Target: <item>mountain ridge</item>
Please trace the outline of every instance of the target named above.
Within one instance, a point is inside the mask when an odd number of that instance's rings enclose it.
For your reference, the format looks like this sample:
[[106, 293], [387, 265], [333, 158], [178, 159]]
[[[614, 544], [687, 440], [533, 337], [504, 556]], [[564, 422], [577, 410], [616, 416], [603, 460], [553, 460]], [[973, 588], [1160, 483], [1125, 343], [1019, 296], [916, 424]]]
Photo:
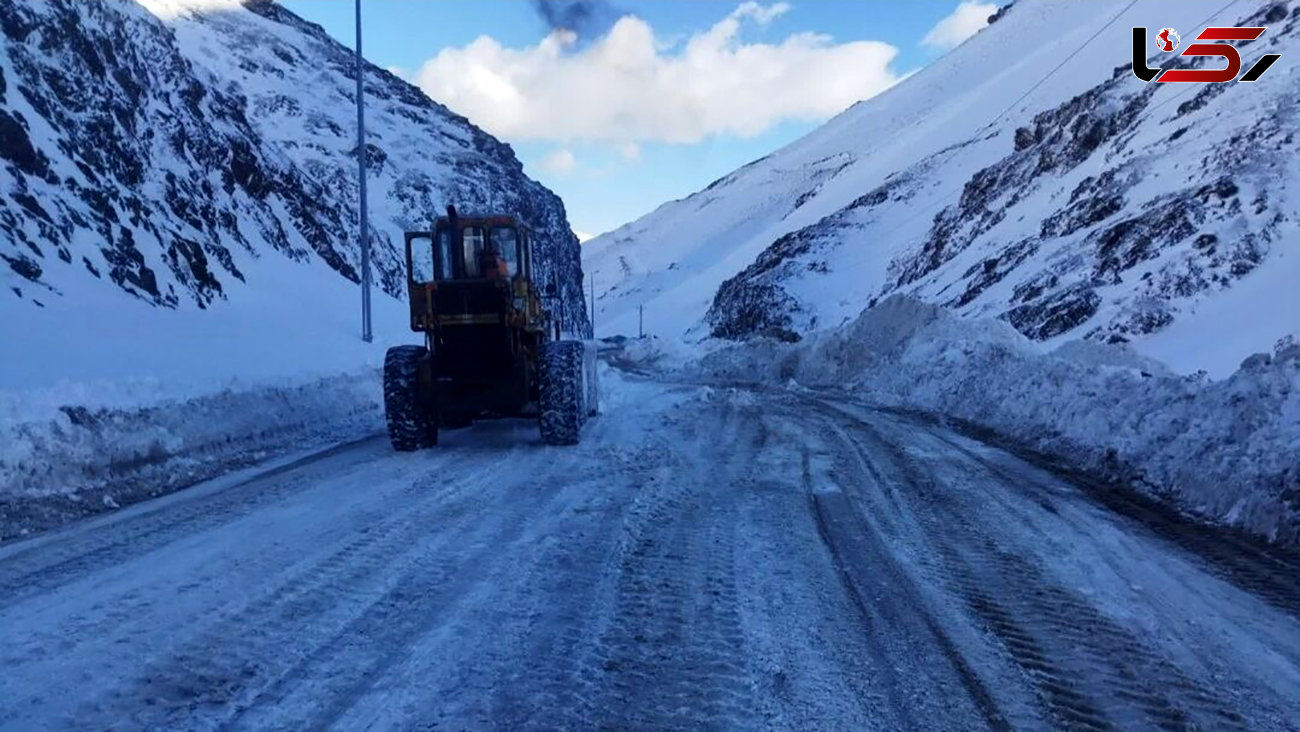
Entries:
[[[205, 309], [220, 306], [251, 287], [284, 286], [259, 275], [269, 255], [328, 269], [348, 281], [359, 283], [356, 209], [355, 77], [353, 54], [313, 25], [270, 0], [221, 5], [117, 0], [32, 2], [25, 0], [0, 6], [0, 31], [7, 37], [0, 65], [0, 190], [6, 201], [0, 216], [0, 256], [5, 260], [6, 309], [47, 305], [109, 282], [126, 295], [166, 309]], [[375, 282], [386, 294], [405, 297], [401, 231], [424, 224], [447, 204], [512, 212], [536, 229], [541, 276], [560, 285], [560, 315], [574, 331], [587, 329], [577, 245], [560, 198], [526, 176], [512, 149], [382, 69], [367, 63], [366, 80], [371, 237]]]

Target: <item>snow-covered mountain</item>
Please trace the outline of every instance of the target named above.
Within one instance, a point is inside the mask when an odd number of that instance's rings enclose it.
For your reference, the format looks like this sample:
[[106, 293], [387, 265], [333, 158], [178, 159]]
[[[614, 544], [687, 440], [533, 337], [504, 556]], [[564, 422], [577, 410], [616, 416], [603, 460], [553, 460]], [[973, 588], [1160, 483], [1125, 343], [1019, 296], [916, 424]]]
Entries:
[[[1300, 59], [1300, 2], [1230, 3], [1179, 0], [1063, 2], [1019, 0], [971, 40], [888, 91], [850, 109], [804, 138], [684, 198], [585, 245], [583, 257], [599, 286], [596, 321], [602, 333], [636, 332], [638, 306], [644, 305], [647, 331], [692, 339], [766, 334], [787, 337], [840, 324], [888, 294], [901, 292], [953, 308], [963, 315], [1003, 318], [1026, 336], [1048, 345], [1075, 338], [1126, 343], [1182, 369], [1226, 374], [1251, 352], [1269, 351], [1278, 339], [1300, 331], [1300, 259], [1296, 201], [1289, 189], [1299, 178], [1296, 59]], [[1209, 24], [1269, 26], [1261, 40], [1240, 44], [1246, 67], [1265, 53], [1281, 53], [1283, 59], [1256, 84], [1144, 84], [1130, 73], [1131, 27], [1175, 27], [1187, 38]], [[1171, 66], [1177, 54], [1160, 53], [1152, 44], [1151, 66]]]
[[[96, 338], [129, 321], [137, 334], [178, 334], [223, 321], [220, 312], [244, 308], [230, 330], [273, 340], [337, 311], [352, 334], [358, 274], [354, 56], [317, 27], [269, 1], [210, 0], [5, 0], [0, 7], [0, 229], [0, 318], [6, 340], [26, 346], [28, 369], [50, 369], [48, 355], [67, 353], [38, 339], [57, 329], [64, 339], [89, 338], [91, 348], [148, 347], [120, 333]], [[451, 202], [464, 211], [512, 211], [536, 229], [539, 258], [563, 289], [563, 316], [579, 330], [586, 326], [577, 243], [558, 197], [526, 176], [512, 150], [398, 78], [372, 65], [366, 75], [370, 205], [376, 284], [390, 295], [402, 296], [401, 230], [422, 226]], [[377, 292], [377, 326], [406, 325], [399, 309]]]

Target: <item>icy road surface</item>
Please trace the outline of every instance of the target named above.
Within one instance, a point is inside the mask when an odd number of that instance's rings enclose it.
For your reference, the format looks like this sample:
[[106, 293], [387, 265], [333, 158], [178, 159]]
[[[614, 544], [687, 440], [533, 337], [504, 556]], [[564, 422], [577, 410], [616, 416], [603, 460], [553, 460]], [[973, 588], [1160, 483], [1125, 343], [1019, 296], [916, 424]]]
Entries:
[[1187, 527], [1122, 495], [1081, 487], [995, 448], [917, 419], [799, 394], [622, 380], [579, 448], [542, 448], [528, 423], [489, 423], [448, 435], [438, 450], [397, 456], [380, 437], [259, 474], [220, 481], [0, 550], [0, 728], [161, 728], [839, 728], [843, 729], [1116, 728], [1287, 729], [1300, 719], [1300, 600], [1295, 560]]

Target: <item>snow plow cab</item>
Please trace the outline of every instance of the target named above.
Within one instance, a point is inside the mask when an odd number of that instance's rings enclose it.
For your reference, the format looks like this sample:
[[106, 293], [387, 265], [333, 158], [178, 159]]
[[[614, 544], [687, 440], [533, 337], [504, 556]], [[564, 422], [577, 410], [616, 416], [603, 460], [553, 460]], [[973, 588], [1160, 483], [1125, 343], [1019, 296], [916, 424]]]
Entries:
[[449, 205], [446, 216], [437, 219], [431, 230], [405, 233], [405, 249], [411, 330], [425, 334], [425, 346], [396, 346], [388, 349], [383, 373], [387, 430], [395, 450], [410, 451], [437, 445], [439, 429], [463, 427], [480, 418], [537, 415], [543, 441], [549, 444], [576, 444], [584, 418], [595, 413], [595, 351], [582, 341], [561, 339], [559, 326], [549, 315], [546, 305], [555, 299], [555, 284], [540, 290], [533, 275], [534, 262], [529, 229], [511, 215], [461, 216]]

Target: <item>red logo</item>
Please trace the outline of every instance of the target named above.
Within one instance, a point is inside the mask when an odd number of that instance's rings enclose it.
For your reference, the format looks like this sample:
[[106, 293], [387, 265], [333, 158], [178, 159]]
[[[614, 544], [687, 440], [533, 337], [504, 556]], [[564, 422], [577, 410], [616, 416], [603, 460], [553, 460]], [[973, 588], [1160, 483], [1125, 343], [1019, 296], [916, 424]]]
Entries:
[[[1197, 36], [1197, 41], [1227, 41], [1222, 43], [1191, 43], [1178, 57], [1217, 57], [1226, 61], [1226, 67], [1219, 69], [1174, 68], [1170, 69], [1151, 68], [1146, 65], [1147, 31], [1146, 27], [1134, 27], [1133, 32], [1133, 72], [1141, 81], [1220, 83], [1236, 80], [1243, 66], [1239, 50], [1229, 41], [1254, 41], [1265, 32], [1266, 27], [1208, 27]], [[1256, 82], [1281, 56], [1277, 54], [1268, 54], [1263, 56], [1249, 68], [1239, 81]], [[1174, 28], [1164, 28], [1156, 36], [1156, 45], [1161, 51], [1172, 52], [1178, 48], [1181, 40]]]
[[1164, 28], [1156, 35], [1156, 45], [1158, 49], [1164, 52], [1171, 52], [1177, 49], [1181, 42], [1181, 38], [1177, 32], [1172, 28]]

